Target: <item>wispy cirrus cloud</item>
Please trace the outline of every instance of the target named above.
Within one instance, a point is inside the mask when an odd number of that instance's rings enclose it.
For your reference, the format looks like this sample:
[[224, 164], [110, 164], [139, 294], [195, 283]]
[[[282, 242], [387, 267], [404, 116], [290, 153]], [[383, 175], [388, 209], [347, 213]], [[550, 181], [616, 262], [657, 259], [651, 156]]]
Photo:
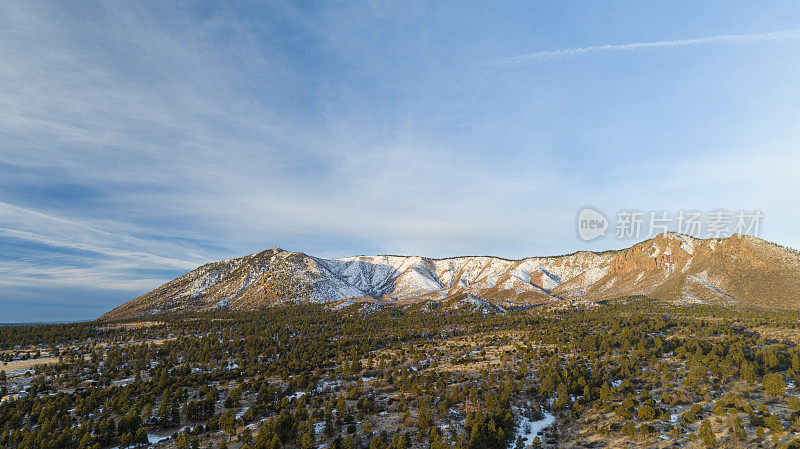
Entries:
[[[126, 274], [140, 266], [136, 264], [108, 264], [104, 266], [86, 267], [44, 266], [40, 263], [22, 261], [8, 262], [0, 261], [0, 286], [26, 288], [85, 288], [90, 287], [122, 292], [143, 291], [164, 280], [159, 277], [132, 277]], [[35, 283], [31, 283], [31, 279], [36, 279]]]
[[[0, 226], [0, 239], [7, 239], [32, 243], [65, 250], [82, 252], [133, 263], [154, 268], [166, 268], [186, 270], [196, 267], [203, 259], [190, 257], [178, 258], [167, 255], [175, 252], [175, 246], [171, 244], [153, 244], [124, 233], [109, 231], [98, 227], [98, 225], [52, 215], [0, 201], [0, 223], [12, 226]], [[131, 232], [131, 227], [127, 224], [126, 231]], [[106, 260], [103, 265], [109, 265]]]
[[516, 55], [502, 59], [500, 63], [513, 64], [531, 63], [543, 59], [569, 57], [598, 53], [622, 51], [631, 51], [645, 49], [682, 47], [701, 45], [707, 45], [737, 43], [748, 43], [794, 41], [800, 41], [800, 29], [794, 29], [773, 32], [742, 34], [730, 34], [688, 39], [645, 42], [639, 42], [620, 44], [612, 44], [551, 50], [546, 50]]

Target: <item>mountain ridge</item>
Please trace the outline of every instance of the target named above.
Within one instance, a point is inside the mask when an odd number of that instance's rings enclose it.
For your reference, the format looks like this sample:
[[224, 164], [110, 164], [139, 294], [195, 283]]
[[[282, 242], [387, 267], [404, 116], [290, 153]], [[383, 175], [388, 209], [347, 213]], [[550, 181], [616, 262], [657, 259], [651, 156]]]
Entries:
[[677, 302], [800, 306], [800, 257], [796, 251], [753, 237], [737, 235], [719, 239], [701, 239], [677, 233], [665, 233], [627, 248], [597, 252], [583, 250], [564, 255], [508, 259], [492, 256], [461, 256], [441, 258], [392, 255], [362, 255], [336, 259], [316, 257], [275, 247], [245, 256], [206, 264], [108, 312], [101, 319], [122, 319], [164, 312], [195, 312], [220, 308], [250, 310], [285, 302], [304, 302], [335, 303], [346, 301], [365, 301], [386, 304], [406, 304], [421, 301], [437, 301], [468, 296], [505, 308], [534, 306], [567, 301], [592, 303], [613, 297], [640, 295]]

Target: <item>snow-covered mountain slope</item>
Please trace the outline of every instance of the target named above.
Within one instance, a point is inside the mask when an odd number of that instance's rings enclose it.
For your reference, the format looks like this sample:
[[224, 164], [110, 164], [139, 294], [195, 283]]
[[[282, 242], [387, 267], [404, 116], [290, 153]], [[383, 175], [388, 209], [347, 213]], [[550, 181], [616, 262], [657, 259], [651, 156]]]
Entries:
[[424, 300], [441, 300], [457, 297], [477, 298], [505, 308], [565, 301], [597, 301], [621, 296], [640, 295], [683, 302], [776, 304], [792, 306], [800, 305], [800, 259], [797, 252], [756, 238], [737, 236], [725, 239], [698, 239], [678, 234], [665, 234], [625, 249], [600, 253], [580, 252], [568, 255], [510, 260], [493, 257], [461, 257], [435, 259], [413, 256], [362, 256], [339, 259], [326, 259], [274, 248], [244, 257], [204, 265], [107, 313], [103, 318], [114, 319], [171, 311], [190, 312], [223, 307], [240, 310], [254, 309], [281, 302], [333, 302], [349, 300], [404, 304]]

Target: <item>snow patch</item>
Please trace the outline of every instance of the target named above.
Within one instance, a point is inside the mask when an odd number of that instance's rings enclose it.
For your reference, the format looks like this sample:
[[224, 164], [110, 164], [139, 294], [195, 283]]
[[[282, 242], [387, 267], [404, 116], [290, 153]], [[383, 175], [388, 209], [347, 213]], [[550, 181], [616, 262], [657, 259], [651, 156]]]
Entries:
[[[526, 447], [531, 444], [532, 444], [535, 438], [547, 428], [554, 424], [556, 418], [550, 413], [544, 411], [544, 417], [539, 420], [531, 420], [522, 415], [518, 415], [519, 418], [515, 432], [510, 442], [509, 448], [513, 448], [516, 443], [517, 439], [521, 437]], [[540, 440], [545, 439], [540, 436]]]

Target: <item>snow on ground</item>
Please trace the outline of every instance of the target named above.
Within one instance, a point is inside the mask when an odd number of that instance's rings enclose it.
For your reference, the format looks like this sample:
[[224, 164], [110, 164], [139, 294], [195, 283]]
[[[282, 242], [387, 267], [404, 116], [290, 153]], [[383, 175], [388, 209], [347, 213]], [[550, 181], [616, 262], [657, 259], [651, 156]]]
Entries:
[[117, 380], [112, 381], [111, 384], [115, 386], [125, 386], [131, 383], [135, 380], [135, 377], [128, 377], [128, 378]]
[[562, 279], [558, 276], [550, 272], [542, 266], [540, 265], [536, 268], [544, 275], [542, 278], [542, 286], [544, 289], [551, 290], [556, 288], [561, 285]]
[[270, 418], [268, 417], [264, 417], [258, 420], [244, 427], [252, 430], [257, 428], [262, 423], [268, 420]]
[[680, 248], [690, 255], [693, 254], [695, 246], [695, 239], [690, 236], [682, 234], [675, 233], [670, 235], [672, 235], [680, 240]]
[[293, 393], [294, 394], [288, 396], [288, 400], [290, 401], [294, 399], [298, 399], [306, 394], [306, 392], [304, 391], [300, 391]]
[[355, 304], [355, 302], [348, 300], [341, 303], [336, 305], [337, 306], [332, 307], [333, 310], [339, 310]]
[[[544, 416], [541, 420], [535, 421], [531, 420], [520, 414], [518, 416], [519, 419], [509, 447], [514, 447], [518, 438], [522, 436], [525, 446], [532, 444], [537, 435], [555, 422], [555, 416], [547, 412], [544, 412]], [[544, 438], [540, 436], [540, 441]]]
[[705, 287], [715, 293], [723, 296], [734, 301], [738, 301], [734, 297], [728, 294], [720, 288], [713, 284], [707, 275], [707, 269], [697, 274], [688, 276], [687, 280], [694, 281]]
[[[170, 438], [174, 435], [181, 432], [186, 429], [193, 427], [188, 425], [180, 428], [180, 429], [172, 431], [168, 431], [148, 432], [147, 437], [149, 442], [147, 448], [159, 442]], [[109, 449], [119, 449], [119, 446], [116, 446]]]
[[317, 384], [316, 391], [319, 392], [323, 392], [332, 391], [339, 387], [341, 383], [339, 380], [322, 380]]
[[674, 413], [670, 414], [670, 422], [675, 425], [678, 421], [681, 415], [685, 410], [685, 407], [679, 406], [675, 409]]
[[236, 419], [241, 419], [243, 415], [247, 412], [250, 407], [251, 406], [244, 406], [241, 411], [236, 414]]

